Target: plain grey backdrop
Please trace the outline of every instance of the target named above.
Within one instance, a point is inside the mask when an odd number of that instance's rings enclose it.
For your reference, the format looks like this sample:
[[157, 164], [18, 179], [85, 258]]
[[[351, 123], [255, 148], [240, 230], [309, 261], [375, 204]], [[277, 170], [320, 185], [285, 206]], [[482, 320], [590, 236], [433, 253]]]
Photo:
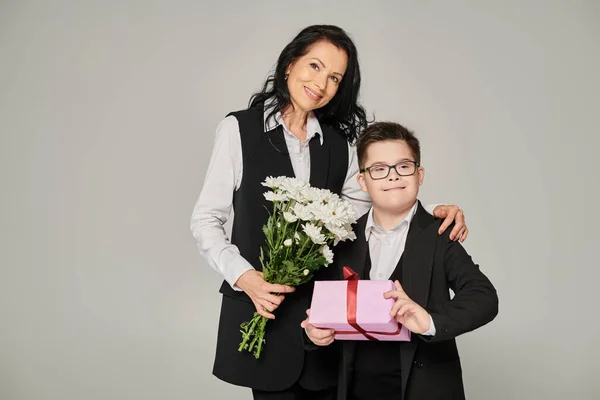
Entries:
[[488, 326], [459, 338], [467, 396], [471, 399], [600, 399], [598, 280], [599, 173], [598, 162], [600, 99], [600, 6], [598, 1], [294, 1], [96, 1], [1, 1], [0, 6], [0, 163], [1, 167], [0, 250], [0, 400], [250, 399], [249, 391], [222, 383], [211, 375], [220, 298], [217, 290], [221, 279], [201, 260], [189, 229], [189, 217], [202, 185], [218, 122], [230, 111], [245, 108], [251, 93], [259, 88], [283, 47], [305, 26], [317, 23], [338, 24], [349, 32], [358, 47], [363, 75], [362, 104], [379, 119], [399, 121], [415, 131], [422, 142], [426, 179], [420, 198], [427, 203], [457, 204], [464, 208], [471, 233], [465, 246], [499, 290], [501, 314]]

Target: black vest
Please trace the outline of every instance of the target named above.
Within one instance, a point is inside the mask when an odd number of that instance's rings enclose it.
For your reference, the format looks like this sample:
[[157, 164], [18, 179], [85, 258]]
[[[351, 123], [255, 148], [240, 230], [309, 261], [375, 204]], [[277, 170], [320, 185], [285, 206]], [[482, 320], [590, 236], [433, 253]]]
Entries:
[[[234, 192], [233, 201], [234, 218], [232, 229], [231, 242], [237, 246], [242, 256], [257, 270], [263, 270], [259, 260], [260, 248], [266, 242], [262, 228], [267, 220], [273, 204], [264, 198], [264, 194], [268, 189], [260, 184], [269, 176], [282, 176], [295, 177], [286, 145], [282, 126], [264, 133], [263, 106], [228, 114], [235, 116], [239, 123], [243, 158], [243, 169], [241, 186]], [[309, 142], [311, 163], [310, 174], [310, 184], [315, 187], [327, 189], [340, 195], [348, 169], [348, 155], [347, 142], [341, 133], [326, 125], [320, 125], [324, 136], [322, 146], [318, 133]], [[232, 290], [227, 282], [223, 282], [222, 290], [239, 293]]]
[[[277, 391], [288, 388], [298, 381], [309, 389], [318, 389], [335, 384], [336, 372], [329, 367], [331, 363], [323, 362], [320, 351], [312, 352], [305, 356], [300, 323], [306, 317], [305, 310], [309, 307], [313, 284], [308, 283], [297, 288], [295, 292], [287, 295], [282, 304], [275, 312], [276, 319], [268, 321], [266, 335], [266, 345], [258, 361], [250, 353], [237, 351], [240, 340], [239, 324], [251, 318], [255, 308], [244, 292], [233, 290], [227, 282], [223, 282], [220, 292], [224, 294], [220, 317], [215, 364], [213, 372], [218, 378], [237, 385], [263, 390]], [[268, 132], [264, 132], [263, 106], [233, 113], [239, 123], [243, 160], [243, 175], [239, 189], [235, 191], [233, 198], [234, 217], [231, 242], [238, 247], [241, 255], [257, 270], [262, 270], [259, 259], [260, 249], [265, 243], [263, 228], [273, 204], [265, 199], [263, 194], [269, 189], [260, 184], [269, 176], [284, 176], [295, 177], [286, 145], [282, 126]], [[310, 142], [310, 184], [315, 187], [328, 189], [340, 195], [348, 169], [348, 147], [345, 137], [337, 130], [322, 123], [323, 141], [322, 146], [318, 133]]]

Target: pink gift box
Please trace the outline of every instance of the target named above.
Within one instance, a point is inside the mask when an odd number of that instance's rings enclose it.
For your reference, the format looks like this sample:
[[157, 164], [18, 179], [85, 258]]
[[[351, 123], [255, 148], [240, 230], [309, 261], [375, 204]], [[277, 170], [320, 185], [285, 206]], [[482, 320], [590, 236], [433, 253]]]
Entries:
[[[391, 280], [384, 281], [380, 280], [358, 280], [356, 293], [356, 323], [372, 338], [383, 341], [410, 341], [410, 331], [405, 327], [399, 325], [395, 319], [388, 314], [396, 300], [393, 299], [385, 299], [382, 294], [395, 288]], [[349, 322], [348, 307], [348, 289], [349, 281], [345, 280], [336, 281], [316, 281], [311, 304], [309, 322], [316, 327], [336, 330], [335, 339], [340, 340], [373, 340], [355, 329]]]

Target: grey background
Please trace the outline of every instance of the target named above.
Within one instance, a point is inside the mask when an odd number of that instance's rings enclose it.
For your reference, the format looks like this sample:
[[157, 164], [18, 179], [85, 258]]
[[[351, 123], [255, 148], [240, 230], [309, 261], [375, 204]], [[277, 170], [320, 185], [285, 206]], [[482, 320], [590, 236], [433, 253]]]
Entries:
[[0, 164], [2, 192], [0, 214], [0, 400], [193, 399], [249, 399], [249, 391], [221, 383], [211, 375], [220, 298], [217, 289], [221, 279], [200, 259], [188, 227], [192, 208], [200, 191], [218, 122], [228, 111], [244, 108], [251, 93], [259, 87], [284, 45], [304, 26], [315, 23], [337, 23], [350, 33], [358, 45], [364, 81], [362, 103], [379, 118], [400, 121], [415, 131], [422, 140], [426, 177], [421, 199], [428, 203], [458, 204], [465, 209], [471, 234], [465, 246], [499, 289], [501, 314], [488, 326], [459, 338], [469, 399], [591, 399], [600, 397], [597, 304], [598, 260], [591, 247], [598, 245], [598, 149], [600, 7], [598, 1], [544, 1], [472, 2], [460, 1], [343, 2], [185, 1], [4, 1], [0, 1]]

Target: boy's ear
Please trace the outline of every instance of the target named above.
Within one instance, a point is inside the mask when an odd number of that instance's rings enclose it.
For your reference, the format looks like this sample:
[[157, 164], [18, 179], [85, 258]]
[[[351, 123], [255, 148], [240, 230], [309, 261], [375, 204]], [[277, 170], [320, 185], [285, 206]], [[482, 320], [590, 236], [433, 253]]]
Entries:
[[364, 173], [359, 173], [357, 176], [357, 180], [363, 192], [367, 192], [367, 190], [364, 177]]
[[418, 172], [419, 182], [419, 186], [421, 186], [423, 184], [424, 180], [424, 176], [425, 172], [423, 167], [419, 167]]

